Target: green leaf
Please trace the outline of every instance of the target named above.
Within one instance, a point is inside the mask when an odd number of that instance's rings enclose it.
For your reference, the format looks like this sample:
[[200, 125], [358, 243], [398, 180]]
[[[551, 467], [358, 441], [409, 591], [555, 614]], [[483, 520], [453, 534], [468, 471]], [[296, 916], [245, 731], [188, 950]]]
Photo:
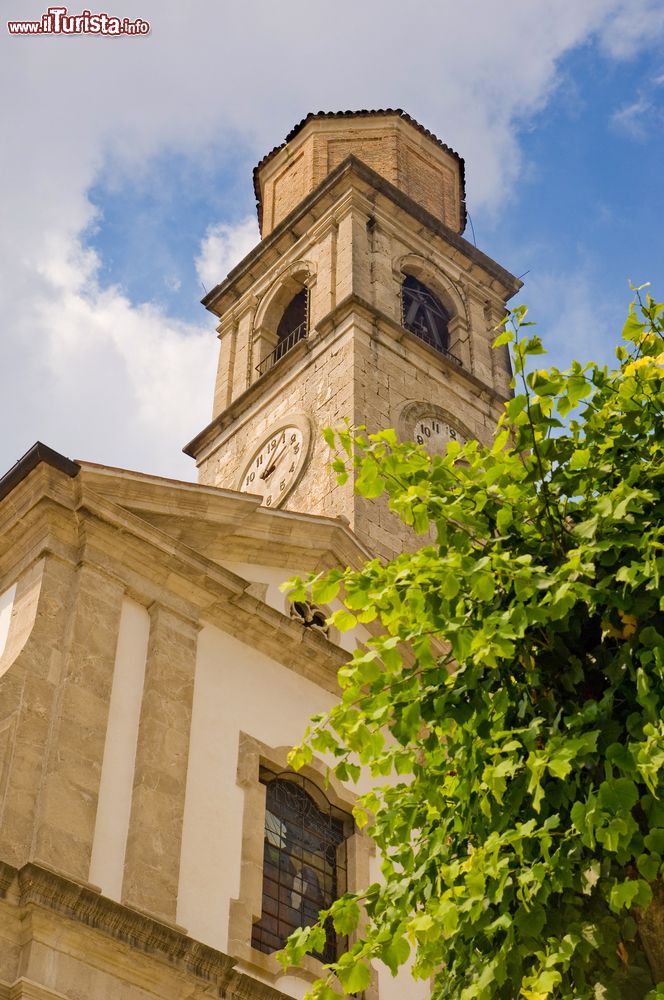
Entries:
[[547, 353], [542, 343], [541, 339], [537, 336], [532, 337], [527, 339], [524, 346], [524, 353], [528, 355], [538, 355]]
[[353, 995], [361, 992], [367, 988], [371, 981], [371, 973], [368, 965], [361, 961], [355, 961], [351, 964], [345, 965], [338, 964], [337, 968], [337, 972], [339, 980], [346, 993]]
[[639, 793], [636, 785], [631, 779], [623, 777], [604, 782], [599, 786], [598, 799], [600, 807], [616, 815], [622, 815], [631, 811], [638, 801]]
[[493, 599], [495, 592], [495, 582], [491, 575], [483, 573], [478, 573], [473, 576], [471, 580], [471, 584], [473, 595], [477, 597], [479, 600], [487, 602]]
[[640, 873], [646, 881], [653, 882], [656, 878], [662, 863], [661, 855], [657, 854], [641, 854], [637, 859], [637, 867]]
[[652, 899], [652, 893], [649, 886], [644, 881], [635, 879], [633, 880], [628, 879], [621, 882], [617, 883], [611, 888], [609, 899], [609, 905], [614, 912], [618, 912], [623, 908], [630, 908], [633, 906], [647, 906]]
[[325, 441], [330, 448], [334, 448], [336, 444], [336, 436], [334, 430], [330, 427], [325, 427], [322, 432]]
[[356, 616], [344, 609], [336, 610], [331, 617], [332, 624], [342, 632], [348, 631], [356, 626], [357, 622]]
[[353, 807], [352, 812], [354, 818], [357, 826], [361, 829], [365, 827], [369, 821], [368, 813], [361, 807], [357, 805]]
[[506, 328], [496, 337], [493, 343], [493, 348], [496, 348], [506, 344], [512, 343], [514, 340], [514, 334], [512, 330], [508, 328]]
[[382, 948], [381, 957], [390, 970], [393, 976], [397, 974], [399, 967], [405, 963], [408, 959], [410, 954], [410, 947], [405, 937], [401, 934], [397, 934]]
[[327, 604], [338, 596], [340, 585], [341, 574], [337, 572], [331, 572], [325, 577], [317, 581], [313, 581], [311, 585], [312, 597], [315, 602], [321, 604]]
[[339, 934], [346, 935], [350, 934], [356, 929], [359, 922], [360, 914], [360, 910], [356, 900], [352, 897], [344, 897], [333, 904], [332, 910], [334, 929]]

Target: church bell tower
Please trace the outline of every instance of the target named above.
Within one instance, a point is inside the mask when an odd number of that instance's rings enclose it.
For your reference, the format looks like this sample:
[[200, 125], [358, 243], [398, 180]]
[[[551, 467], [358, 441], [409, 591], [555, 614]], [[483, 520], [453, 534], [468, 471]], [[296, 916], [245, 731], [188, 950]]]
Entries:
[[197, 460], [200, 483], [261, 495], [265, 506], [343, 518], [372, 551], [389, 557], [404, 546], [382, 501], [354, 496], [352, 478], [340, 487], [329, 469], [330, 452], [321, 435], [325, 426], [365, 425], [370, 432], [393, 426], [403, 439], [416, 440], [432, 451], [443, 449], [451, 438], [488, 440], [511, 388], [508, 350], [490, 348], [508, 299], [519, 290], [520, 281], [462, 237], [466, 221], [463, 159], [401, 110], [309, 114], [258, 165], [253, 173], [262, 241], [202, 301], [219, 320], [220, 350], [212, 421], [184, 450]]

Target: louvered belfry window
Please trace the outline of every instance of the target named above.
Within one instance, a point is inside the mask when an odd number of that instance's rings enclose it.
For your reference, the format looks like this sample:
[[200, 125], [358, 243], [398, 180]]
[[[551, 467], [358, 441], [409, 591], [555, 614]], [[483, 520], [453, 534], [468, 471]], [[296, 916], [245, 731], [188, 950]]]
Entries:
[[[315, 924], [320, 910], [328, 907], [346, 890], [346, 841], [352, 830], [352, 818], [333, 808], [311, 782], [299, 775], [274, 775], [262, 769], [261, 780], [266, 786], [266, 803], [264, 843], [262, 917], [253, 925], [252, 946], [263, 952], [272, 953], [282, 948], [293, 930]], [[324, 951], [316, 956], [327, 963], [336, 959], [337, 943], [333, 928], [329, 926]]]
[[402, 325], [420, 339], [442, 353], [448, 353], [449, 341], [448, 325], [450, 317], [440, 301], [421, 281], [407, 274], [402, 283]]

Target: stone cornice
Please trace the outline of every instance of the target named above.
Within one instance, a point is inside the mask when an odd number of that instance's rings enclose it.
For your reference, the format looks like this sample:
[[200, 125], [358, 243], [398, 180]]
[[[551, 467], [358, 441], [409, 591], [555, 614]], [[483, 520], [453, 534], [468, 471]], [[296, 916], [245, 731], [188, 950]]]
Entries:
[[26, 910], [37, 908], [96, 931], [116, 941], [123, 950], [128, 946], [142, 952], [150, 958], [208, 983], [230, 1000], [243, 1000], [247, 997], [257, 1000], [289, 1000], [285, 995], [273, 987], [255, 980], [235, 968], [236, 961], [228, 955], [189, 937], [183, 928], [164, 922], [102, 896], [95, 887], [74, 881], [40, 864], [30, 863], [18, 869], [0, 861], [0, 897]]
[[324, 337], [350, 316], [360, 313], [373, 324], [377, 332], [386, 336], [387, 342], [391, 341], [396, 343], [407, 342], [409, 353], [418, 352], [426, 359], [429, 365], [433, 360], [439, 367], [455, 377], [467, 380], [480, 394], [501, 404], [508, 401], [510, 397], [502, 395], [449, 357], [425, 343], [386, 314], [356, 294], [350, 294], [345, 298], [318, 323], [317, 332]]
[[407, 343], [410, 354], [422, 356], [426, 365], [435, 364], [456, 377], [466, 379], [478, 393], [502, 405], [509, 397], [503, 396], [470, 372], [423, 342], [390, 317], [357, 294], [351, 293], [341, 301], [317, 323], [316, 328], [307, 339], [301, 341], [264, 375], [253, 383], [219, 414], [182, 450], [199, 461], [206, 455], [206, 449], [219, 447], [219, 434], [235, 423], [256, 401], [265, 399], [270, 390], [284, 392], [283, 381], [291, 370], [300, 373], [299, 363], [309, 364], [315, 360], [319, 346], [336, 334], [340, 334], [339, 326], [355, 312], [366, 317], [385, 338], [387, 343]]
[[501, 284], [510, 298], [521, 288], [521, 281], [483, 252], [432, 215], [366, 164], [351, 155], [330, 172], [312, 193], [306, 198], [230, 272], [228, 276], [203, 298], [202, 304], [218, 317], [245, 293], [258, 274], [253, 271], [257, 266], [262, 270], [272, 262], [275, 250], [278, 256], [293, 243], [294, 238], [300, 238], [311, 226], [312, 222], [321, 219], [350, 184], [359, 184], [382, 196], [392, 205], [404, 211], [434, 235], [439, 237]]
[[[83, 521], [86, 545], [81, 554], [82, 560], [126, 583], [129, 578], [143, 600], [153, 597], [176, 613], [200, 624], [213, 624], [297, 673], [302, 674], [332, 693], [338, 693], [336, 677], [338, 669], [348, 660], [348, 654], [319, 634], [302, 628], [300, 624], [249, 594], [249, 582], [146, 521], [119, 507], [88, 494], [83, 498], [82, 507], [91, 516]], [[125, 551], [117, 556], [118, 537], [122, 538]], [[151, 581], [154, 593], [146, 593], [144, 580]]]
[[361, 565], [372, 556], [341, 519], [282, 510], [269, 510], [261, 506], [258, 496], [82, 462], [80, 475], [73, 481], [54, 469], [41, 465], [28, 474], [0, 504], [0, 559], [13, 531], [22, 531], [35, 516], [33, 508], [60, 510], [60, 524], [68, 523], [67, 535], [73, 539], [70, 514], [82, 507], [106, 502], [127, 512], [129, 531], [150, 525], [169, 537], [171, 548], [179, 542], [210, 557], [210, 539], [215, 538], [224, 560], [240, 559], [244, 553], [264, 565], [296, 565], [304, 571], [318, 571], [319, 567], [343, 564]]
[[10, 470], [0, 478], [0, 500], [10, 493], [18, 483], [22, 481], [32, 470], [42, 463], [49, 465], [54, 468], [73, 478], [78, 475], [80, 469], [79, 465], [42, 443], [37, 441], [15, 464]]
[[[233, 558], [231, 522], [206, 520], [206, 499], [218, 491], [192, 484], [175, 484], [188, 487], [192, 504], [184, 516], [178, 513], [182, 491], [171, 492], [162, 479], [156, 486], [146, 481], [148, 506], [155, 509], [160, 491], [164, 519], [156, 524], [121, 505], [121, 490], [113, 501], [93, 492], [86, 480], [83, 466], [74, 490], [70, 487], [69, 503], [58, 508], [44, 494], [42, 477], [25, 480], [21, 488], [34, 487], [28, 514], [15, 522], [12, 540], [14, 553], [29, 547], [34, 559], [53, 552], [73, 564], [86, 564], [122, 584], [126, 593], [147, 606], [156, 601], [197, 625], [212, 624], [336, 695], [338, 670], [349, 655], [333, 643], [250, 594], [251, 583], [209, 557], [211, 551], [228, 560]], [[345, 526], [335, 520], [258, 508], [253, 499], [253, 538], [237, 538], [237, 558], [247, 562], [249, 548], [257, 561], [265, 564], [265, 552], [271, 547], [278, 555], [277, 565], [299, 567], [301, 571], [317, 569], [326, 559], [340, 565], [333, 546], [352, 552], [360, 563], [365, 557], [352, 544], [353, 536]], [[317, 549], [314, 538], [322, 520], [324, 546]], [[241, 494], [216, 498], [222, 503], [246, 500]], [[289, 545], [289, 533], [294, 529], [298, 536], [298, 548]], [[54, 546], [54, 521], [64, 541]], [[202, 509], [196, 508], [196, 496], [204, 503]], [[303, 562], [293, 561], [298, 554]]]
[[243, 550], [255, 551], [262, 556], [257, 561], [264, 565], [284, 565], [285, 556], [304, 570], [314, 571], [321, 563], [348, 564], [360, 566], [372, 555], [342, 520], [325, 516], [263, 507], [258, 496], [202, 485], [169, 480], [122, 470], [81, 463], [82, 497], [92, 494], [128, 511], [168, 535], [172, 541], [181, 542], [198, 552], [203, 552], [214, 561], [209, 536], [213, 536], [224, 560], [234, 560]]

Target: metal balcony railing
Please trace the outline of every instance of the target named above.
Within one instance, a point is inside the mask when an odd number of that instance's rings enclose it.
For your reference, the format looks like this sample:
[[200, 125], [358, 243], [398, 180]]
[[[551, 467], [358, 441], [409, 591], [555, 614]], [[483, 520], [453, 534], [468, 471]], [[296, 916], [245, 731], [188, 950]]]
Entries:
[[462, 361], [454, 354], [440, 343], [439, 339], [431, 335], [429, 331], [422, 326], [414, 324], [406, 327], [404, 323], [405, 328], [420, 340], [436, 350], [439, 354], [440, 353], [462, 367]]
[[307, 322], [305, 321], [296, 327], [285, 337], [280, 340], [274, 350], [268, 355], [256, 366], [256, 370], [261, 376], [271, 369], [274, 365], [298, 343], [307, 337]]

